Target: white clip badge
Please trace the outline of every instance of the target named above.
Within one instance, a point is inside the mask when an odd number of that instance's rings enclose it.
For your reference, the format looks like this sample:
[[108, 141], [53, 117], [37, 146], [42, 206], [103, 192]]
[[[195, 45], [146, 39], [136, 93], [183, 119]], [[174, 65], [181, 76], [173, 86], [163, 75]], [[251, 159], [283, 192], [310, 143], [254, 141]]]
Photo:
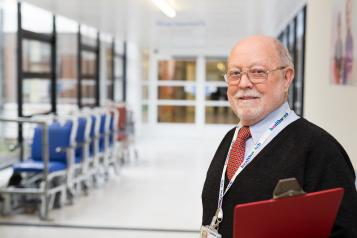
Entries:
[[200, 238], [220, 238], [222, 237], [221, 234], [220, 234], [216, 231], [218, 230], [212, 229], [208, 226], [202, 226], [200, 232]]

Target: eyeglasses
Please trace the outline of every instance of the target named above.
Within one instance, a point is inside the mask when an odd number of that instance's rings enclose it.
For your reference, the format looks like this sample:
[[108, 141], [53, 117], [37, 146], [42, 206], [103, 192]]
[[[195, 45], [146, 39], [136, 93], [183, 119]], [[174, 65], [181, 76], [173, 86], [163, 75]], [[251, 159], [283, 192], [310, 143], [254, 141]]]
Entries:
[[233, 70], [224, 75], [224, 78], [227, 83], [233, 83], [231, 82], [237, 83], [239, 82], [244, 74], [246, 74], [251, 83], [257, 84], [258, 83], [262, 83], [267, 79], [269, 74], [275, 71], [282, 70], [286, 69], [289, 66], [280, 66], [274, 69], [270, 70], [269, 70], [258, 68], [252, 68], [245, 71], [242, 71], [238, 69]]

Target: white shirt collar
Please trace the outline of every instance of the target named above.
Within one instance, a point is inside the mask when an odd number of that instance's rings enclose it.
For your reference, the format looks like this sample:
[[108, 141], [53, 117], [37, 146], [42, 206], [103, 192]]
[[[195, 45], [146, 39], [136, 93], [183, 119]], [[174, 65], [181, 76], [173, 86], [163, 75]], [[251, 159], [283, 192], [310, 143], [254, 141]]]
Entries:
[[285, 111], [289, 108], [289, 105], [287, 101], [284, 103], [279, 107], [277, 109], [270, 113], [263, 119], [257, 123], [251, 126], [250, 125], [250, 130], [252, 137], [253, 143], [256, 144], [259, 140], [260, 138], [271, 125], [278, 119], [282, 116]]

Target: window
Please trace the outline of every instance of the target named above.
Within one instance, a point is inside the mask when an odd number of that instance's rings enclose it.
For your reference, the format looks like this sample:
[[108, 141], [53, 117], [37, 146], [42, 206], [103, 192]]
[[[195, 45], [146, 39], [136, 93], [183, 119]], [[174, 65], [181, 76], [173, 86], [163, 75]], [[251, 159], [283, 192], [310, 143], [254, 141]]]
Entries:
[[[78, 34], [79, 39], [78, 42], [79, 51], [78, 55], [79, 71], [78, 76], [79, 82], [79, 86], [78, 105], [80, 108], [84, 106], [94, 107], [100, 105], [99, 74], [99, 70], [100, 44], [99, 33], [95, 34], [95, 29], [85, 26], [80, 26]], [[96, 35], [96, 38], [93, 37]]]
[[149, 116], [150, 110], [149, 112], [150, 107], [149, 105], [150, 93], [149, 68], [150, 59], [149, 56], [149, 50], [144, 50], [142, 54], [143, 63], [142, 64], [142, 82], [141, 91], [142, 99], [141, 114], [142, 122], [144, 123], [148, 123], [149, 121]]
[[19, 11], [21, 8], [21, 24], [18, 25], [18, 29], [21, 33], [19, 38], [20, 44], [17, 57], [21, 60], [19, 67], [18, 77], [20, 77], [20, 85], [18, 85], [18, 101], [19, 111], [18, 116], [31, 116], [37, 114], [56, 112], [55, 78], [55, 67], [52, 63], [52, 59], [55, 55], [54, 48], [55, 44], [53, 39], [56, 37], [55, 30], [53, 23], [53, 17], [51, 13], [25, 3], [19, 5]]
[[279, 38], [282, 42], [289, 50], [294, 62], [295, 68], [295, 78], [292, 83], [289, 89], [289, 105], [298, 115], [303, 116], [303, 105], [304, 83], [304, 66], [305, 34], [305, 24], [306, 10], [306, 6], [300, 10], [296, 16], [290, 21], [284, 30], [279, 34]]
[[91, 76], [95, 75], [96, 71], [96, 54], [95, 52], [87, 51], [82, 51], [82, 58], [81, 62], [82, 68], [82, 74], [85, 76]]
[[104, 71], [105, 79], [104, 77], [105, 87], [105, 92], [104, 99], [105, 97], [105, 102], [112, 101], [114, 100], [114, 95], [113, 86], [114, 88], [113, 81], [114, 80], [113, 73], [113, 43], [109, 42], [109, 40], [107, 39], [103, 39], [102, 46], [103, 51], [105, 52], [103, 61], [104, 65], [102, 68]]
[[23, 56], [22, 60], [23, 66], [23, 71], [26, 72], [37, 72], [44, 73], [42, 72], [50, 73], [51, 71], [50, 62], [51, 52], [51, 48], [49, 44], [48, 44], [33, 40], [24, 39], [23, 42]]
[[158, 113], [159, 117], [158, 118], [158, 122], [181, 123], [194, 123], [195, 121], [195, 107], [193, 106], [183, 106], [165, 105], [161, 105], [157, 108], [159, 108]]
[[77, 69], [77, 45], [78, 37], [77, 39], [78, 24], [71, 20], [57, 15], [56, 21], [57, 33], [57, 70], [58, 74], [57, 83], [57, 94], [58, 112], [65, 114], [77, 108], [77, 95], [78, 85], [77, 78], [78, 74]]
[[157, 114], [158, 122], [177, 123], [195, 123], [195, 114], [196, 84], [196, 59], [187, 59], [177, 58], [179, 59], [167, 60], [160, 60], [158, 63], [158, 87], [157, 89], [158, 93], [157, 97], [158, 101], [158, 107]]
[[239, 120], [235, 114], [233, 112], [229, 106], [206, 106], [205, 109], [205, 122], [208, 124], [238, 124]]
[[158, 79], [162, 81], [167, 80], [188, 81], [195, 81], [196, 77], [196, 62], [192, 59], [187, 60], [181, 59], [183, 60], [177, 59], [179, 60], [164, 60], [159, 62], [159, 75]]
[[52, 33], [53, 21], [53, 14], [50, 12], [46, 10], [37, 7], [31, 4], [29, 4], [25, 2], [24, 1], [21, 5], [22, 23], [22, 28], [30, 31], [49, 34]]
[[[0, 28], [0, 99], [0, 117], [16, 117], [17, 113], [16, 94], [17, 85], [16, 74], [16, 1], [4, 3], [2, 4], [0, 10], [0, 17], [1, 21]], [[11, 152], [8, 147], [17, 143], [18, 129], [18, 125], [14, 123], [8, 123], [0, 122], [0, 168], [3, 168], [17, 161], [19, 157], [19, 150]]]
[[304, 102], [303, 104], [304, 86], [304, 71], [305, 43], [305, 20], [306, 8], [303, 9], [303, 10], [298, 13], [296, 20], [297, 24], [296, 29], [296, 37], [297, 35], [296, 44], [295, 67], [295, 76], [294, 83], [296, 98], [295, 96], [294, 108], [296, 113], [302, 116], [303, 116], [303, 110]]
[[17, 116], [17, 108], [16, 97], [17, 93], [16, 66], [17, 68], [16, 59], [16, 36], [17, 26], [16, 15], [17, 11], [16, 4], [15, 0], [14, 2], [7, 2], [1, 5], [0, 12], [0, 17], [2, 20], [2, 24], [0, 24], [0, 68], [0, 115], [7, 117], [13, 117]]
[[115, 87], [114, 93], [115, 91], [114, 100], [116, 102], [120, 102], [124, 101], [124, 86], [125, 88], [124, 82], [125, 78], [124, 80], [125, 75], [124, 74], [125, 58], [126, 58], [125, 54], [125, 49], [126, 45], [122, 43], [115, 42], [114, 51], [114, 61], [113, 66], [114, 64], [114, 89]]
[[[226, 71], [226, 57], [207, 57], [199, 56], [195, 57], [173, 56], [169, 59], [153, 55], [154, 63], [152, 61], [153, 71], [149, 73], [155, 77], [151, 79], [145, 79], [145, 75], [150, 75], [144, 72], [141, 88], [142, 104], [141, 103], [142, 118], [142, 122], [161, 123], [194, 124], [199, 125], [206, 124], [210, 125], [227, 124], [236, 124], [240, 121], [233, 112], [227, 99], [227, 86], [223, 76]], [[148, 60], [148, 54], [143, 56], [143, 58]], [[143, 64], [149, 65], [149, 62]]]
[[23, 79], [23, 89], [22, 93], [23, 101], [23, 115], [30, 115], [39, 114], [45, 112], [51, 112], [51, 101], [50, 103], [51, 95], [51, 81], [47, 79], [38, 79], [33, 78], [29, 79]]
[[223, 80], [223, 76], [226, 72], [226, 63], [224, 59], [208, 59], [210, 58], [206, 59], [206, 81], [212, 82], [211, 81], [215, 82], [219, 82]]
[[189, 86], [159, 86], [158, 90], [159, 96], [158, 94], [158, 99], [162, 99], [181, 100], [195, 100], [196, 96], [195, 92], [196, 88], [196, 87], [191, 85]]
[[237, 117], [234, 115], [229, 105], [227, 97], [227, 86], [224, 81], [223, 76], [226, 72], [226, 63], [225, 59], [221, 58], [207, 58], [206, 60], [205, 73], [206, 77], [205, 90], [205, 124], [236, 124], [238, 121]]

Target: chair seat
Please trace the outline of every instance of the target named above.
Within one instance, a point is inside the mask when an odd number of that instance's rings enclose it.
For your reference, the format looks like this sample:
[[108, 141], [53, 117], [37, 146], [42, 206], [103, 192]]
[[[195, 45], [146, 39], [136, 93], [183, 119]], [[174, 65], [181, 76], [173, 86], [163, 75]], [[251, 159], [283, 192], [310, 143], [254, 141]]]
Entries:
[[[18, 163], [13, 165], [14, 172], [18, 173], [25, 172], [38, 173], [43, 172], [44, 168], [44, 163], [41, 161], [26, 160], [26, 161]], [[48, 172], [50, 173], [63, 170], [66, 170], [66, 164], [59, 162], [49, 162], [48, 165]]]
[[75, 159], [75, 164], [78, 164], [82, 162], [82, 156], [76, 156]]

